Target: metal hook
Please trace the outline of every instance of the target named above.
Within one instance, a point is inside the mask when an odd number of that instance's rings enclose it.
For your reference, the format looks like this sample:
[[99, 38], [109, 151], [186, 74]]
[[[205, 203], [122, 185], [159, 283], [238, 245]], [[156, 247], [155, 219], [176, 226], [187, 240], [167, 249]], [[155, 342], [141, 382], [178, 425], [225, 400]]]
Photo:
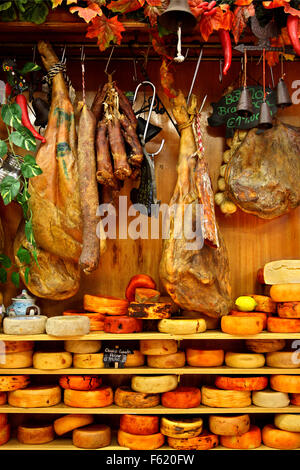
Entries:
[[203, 53], [203, 46], [202, 48], [199, 55], [195, 70], [191, 85], [188, 96], [187, 100], [187, 104], [189, 104], [189, 102], [192, 92], [194, 85], [198, 72], [198, 71], [202, 57]]
[[198, 113], [199, 114], [201, 114], [202, 111], [208, 95], [206, 94], [203, 100], [199, 110]]
[[136, 64], [136, 60], [137, 59], [133, 58], [133, 64], [134, 70], [133, 81], [136, 81], [134, 82], [138, 81], [137, 72]]
[[61, 62], [64, 63], [66, 62], [66, 44], [65, 44], [63, 49], [61, 58]]
[[84, 45], [82, 45], [81, 48], [81, 54], [80, 59], [82, 63], [85, 61], [85, 56]]
[[105, 74], [109, 75], [114, 75], [112, 74], [116, 71], [114, 71], [110, 74], [108, 72], [108, 67], [111, 60], [111, 58], [113, 54], [115, 47], [116, 46], [113, 46], [108, 59], [105, 69]]

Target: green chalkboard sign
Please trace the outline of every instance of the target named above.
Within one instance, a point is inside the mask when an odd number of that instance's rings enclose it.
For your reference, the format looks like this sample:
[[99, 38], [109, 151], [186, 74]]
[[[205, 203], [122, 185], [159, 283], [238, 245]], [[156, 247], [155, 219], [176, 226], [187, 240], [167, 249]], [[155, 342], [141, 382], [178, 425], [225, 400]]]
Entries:
[[[259, 85], [257, 86], [249, 86], [248, 88], [250, 92], [254, 111], [253, 115], [249, 117], [242, 117], [237, 114], [236, 109], [241, 94], [242, 88], [235, 89], [232, 92], [225, 95], [216, 103], [211, 103], [213, 110], [213, 112], [208, 119], [208, 124], [213, 127], [218, 126], [226, 125], [226, 136], [231, 137], [234, 133], [235, 129], [250, 129], [258, 126], [259, 119], [260, 107], [263, 100], [263, 87]], [[273, 117], [277, 111], [276, 100], [276, 92], [269, 88], [266, 89], [267, 95], [267, 102], [270, 107], [270, 112]]]

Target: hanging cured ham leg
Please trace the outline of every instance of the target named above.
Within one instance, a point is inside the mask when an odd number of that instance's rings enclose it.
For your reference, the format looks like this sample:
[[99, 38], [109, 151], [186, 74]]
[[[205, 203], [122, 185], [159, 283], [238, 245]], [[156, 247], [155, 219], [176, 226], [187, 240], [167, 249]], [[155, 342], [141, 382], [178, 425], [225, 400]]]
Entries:
[[[160, 278], [165, 288], [175, 303], [185, 310], [202, 312], [211, 317], [217, 317], [227, 314], [231, 307], [231, 288], [229, 282], [229, 267], [227, 251], [216, 221], [212, 202], [213, 194], [205, 160], [197, 147], [192, 122], [188, 110], [193, 114], [193, 109], [188, 109], [183, 93], [179, 92], [178, 96], [172, 100], [172, 111], [181, 132], [178, 164], [177, 169], [178, 177], [175, 189], [169, 206], [177, 205], [176, 212], [170, 214], [170, 237], [164, 241], [160, 270]], [[201, 217], [200, 223], [204, 244], [191, 249], [191, 240], [187, 240], [184, 234], [180, 237], [176, 237], [175, 230], [175, 218], [179, 211], [183, 211], [184, 204], [189, 204], [192, 210], [188, 211], [190, 226], [196, 227], [196, 217]], [[196, 208], [197, 204], [202, 204], [203, 210], [203, 215], [197, 213]], [[195, 108], [194, 97], [191, 108]]]

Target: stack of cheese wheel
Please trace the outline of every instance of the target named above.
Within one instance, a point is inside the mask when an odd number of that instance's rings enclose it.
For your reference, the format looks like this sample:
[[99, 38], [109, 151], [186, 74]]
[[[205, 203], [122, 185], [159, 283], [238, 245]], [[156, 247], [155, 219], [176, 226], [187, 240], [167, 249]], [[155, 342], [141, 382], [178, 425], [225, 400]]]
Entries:
[[209, 415], [209, 428], [211, 432], [220, 436], [239, 436], [249, 431], [250, 427], [250, 417], [246, 413], [242, 415], [234, 415], [230, 416], [222, 415], [221, 416], [215, 415]]
[[3, 341], [1, 346], [0, 353], [0, 368], [5, 369], [12, 368], [10, 369], [24, 368], [31, 367], [33, 363], [33, 353], [34, 341]]
[[34, 444], [32, 445], [40, 444], [44, 444], [53, 441], [55, 437], [54, 429], [53, 424], [49, 423], [38, 424], [34, 423], [24, 423], [26, 424], [19, 425], [17, 429], [17, 437], [18, 441], [24, 444]]
[[151, 408], [159, 405], [160, 401], [160, 394], [157, 393], [139, 392], [133, 390], [128, 386], [120, 386], [115, 390], [114, 397], [114, 403], [118, 406], [124, 408], [130, 408], [134, 409], [141, 408]]
[[0, 416], [0, 445], [7, 443], [10, 438], [10, 424], [8, 423], [7, 414], [3, 413], [1, 413]]
[[247, 390], [226, 390], [211, 386], [203, 385], [201, 389], [201, 398], [202, 404], [210, 407], [227, 408], [239, 408], [246, 407], [251, 405], [251, 392]]
[[72, 354], [66, 351], [52, 352], [48, 352], [36, 351], [33, 355], [33, 367], [37, 369], [44, 370], [56, 370], [63, 369], [71, 367], [72, 363]]
[[105, 315], [102, 314], [97, 312], [85, 312], [81, 311], [84, 309], [68, 309], [70, 310], [65, 310], [63, 313], [64, 316], [74, 316], [74, 315], [78, 316], [83, 316], [89, 318], [90, 322], [90, 331], [103, 331], [104, 329], [104, 323]]
[[167, 437], [168, 445], [172, 448], [180, 450], [208, 450], [217, 446], [219, 442], [218, 436], [203, 429], [203, 421], [201, 417], [183, 418], [162, 417], [160, 429], [161, 433]]
[[146, 356], [147, 360], [147, 364], [149, 367], [166, 369], [171, 368], [179, 368], [185, 366], [185, 355], [184, 351], [178, 351], [178, 345], [177, 341], [173, 340], [140, 340], [140, 350], [142, 354]]
[[137, 415], [130, 415], [126, 414], [121, 416], [120, 421], [120, 427], [118, 431], [117, 438], [118, 442], [121, 447], [125, 447], [131, 450], [152, 450], [157, 449], [163, 445], [165, 440], [164, 435], [159, 430], [159, 419], [157, 416]]
[[272, 375], [270, 378], [270, 384], [271, 388], [279, 393], [283, 393], [290, 396], [291, 400], [291, 404], [298, 406], [300, 405], [300, 376], [296, 375]]
[[217, 367], [222, 365], [224, 361], [224, 351], [220, 349], [218, 350], [206, 350], [195, 348], [186, 348], [186, 358], [188, 366], [199, 367]]
[[220, 436], [220, 444], [224, 447], [231, 449], [247, 450], [254, 449], [260, 447], [262, 440], [262, 435], [261, 431], [259, 427], [254, 425], [250, 425], [250, 427], [248, 431], [240, 435], [224, 435]]
[[300, 448], [300, 431], [294, 431], [295, 428], [299, 430], [299, 420], [298, 415], [286, 415], [284, 418], [283, 415], [275, 415], [275, 425], [271, 424], [266, 425], [262, 430], [262, 439], [265, 446], [281, 450], [291, 450]]

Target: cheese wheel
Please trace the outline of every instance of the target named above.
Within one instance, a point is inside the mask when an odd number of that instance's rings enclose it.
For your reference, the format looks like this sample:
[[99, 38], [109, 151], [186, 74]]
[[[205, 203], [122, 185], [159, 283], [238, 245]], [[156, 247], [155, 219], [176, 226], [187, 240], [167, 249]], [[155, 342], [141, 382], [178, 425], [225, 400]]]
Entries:
[[67, 376], [61, 376], [59, 379], [59, 384], [62, 388], [66, 389], [79, 390], [83, 391], [88, 390], [95, 390], [101, 385], [102, 381], [101, 377], [88, 375], [87, 376], [77, 375], [69, 375]]
[[232, 436], [241, 435], [249, 431], [250, 427], [250, 417], [246, 414], [235, 416], [223, 416], [209, 415], [209, 428], [212, 433], [222, 436]]
[[291, 450], [300, 448], [300, 432], [292, 432], [284, 430], [278, 429], [274, 426], [270, 424], [267, 425], [262, 428], [262, 439], [264, 444], [268, 447], [283, 450]]
[[245, 450], [254, 449], [260, 447], [262, 439], [261, 431], [258, 426], [251, 425], [249, 431], [241, 435], [229, 436], [220, 436], [220, 445], [221, 445], [227, 448], [234, 449], [240, 449]]
[[1, 344], [0, 348], [0, 352], [3, 353], [13, 353], [22, 352], [26, 351], [33, 350], [34, 346], [34, 342], [32, 341], [3, 341]]
[[131, 302], [128, 309], [128, 316], [143, 319], [149, 319], [149, 320], [169, 318], [171, 317], [172, 309], [172, 304], [167, 303], [163, 302], [154, 302], [143, 303]]
[[300, 301], [300, 283], [296, 283], [292, 284], [282, 284], [272, 285], [270, 289], [270, 295], [273, 301], [278, 302], [291, 302]]
[[300, 301], [296, 302], [282, 302], [277, 304], [277, 312], [280, 318], [300, 318]]
[[208, 386], [204, 385], [201, 389], [202, 404], [210, 407], [231, 408], [235, 408], [246, 407], [251, 405], [251, 392], [246, 391], [221, 390], [212, 386]]
[[90, 320], [90, 331], [104, 331], [104, 321], [105, 320], [101, 321]]
[[7, 393], [5, 392], [0, 392], [0, 405], [6, 404], [7, 400]]
[[131, 388], [135, 391], [143, 393], [162, 393], [173, 390], [178, 386], [178, 379], [176, 375], [165, 375], [163, 376], [133, 376], [131, 380]]
[[158, 368], [179, 368], [184, 367], [185, 363], [185, 352], [183, 351], [177, 351], [177, 352], [173, 354], [160, 356], [150, 355], [147, 356], [147, 364], [149, 367]]
[[286, 342], [284, 339], [259, 340], [254, 340], [250, 339], [245, 342], [247, 349], [253, 352], [260, 353], [265, 353], [282, 350], [285, 346]]
[[226, 352], [225, 357], [225, 363], [228, 367], [237, 368], [250, 368], [248, 369], [264, 367], [265, 362], [265, 357], [263, 354], [253, 353], [242, 353], [230, 352]]
[[290, 401], [289, 397], [287, 393], [273, 391], [268, 389], [263, 391], [256, 391], [252, 393], [252, 400], [253, 404], [260, 407], [273, 408], [278, 408], [285, 407], [289, 405]]
[[121, 430], [127, 433], [138, 435], [148, 435], [155, 434], [159, 432], [159, 417], [155, 416], [137, 415], [130, 415], [126, 414], [121, 416], [120, 421], [120, 430]]
[[73, 430], [93, 423], [94, 419], [93, 415], [87, 414], [69, 414], [55, 420], [53, 424], [55, 432], [59, 436], [67, 433]]
[[6, 413], [0, 413], [0, 427], [1, 427], [6, 424], [7, 424], [8, 420], [7, 415]]
[[117, 439], [120, 446], [128, 448], [132, 450], [153, 450], [158, 448], [163, 445], [165, 440], [164, 436], [160, 433], [149, 435], [136, 435], [125, 432], [122, 429], [118, 430]]
[[55, 316], [47, 319], [46, 326], [46, 334], [58, 337], [71, 336], [75, 336], [88, 334], [90, 330], [90, 322], [89, 318], [80, 316]]
[[189, 438], [198, 436], [202, 433], [203, 427], [203, 419], [199, 417], [186, 418], [182, 419], [164, 417], [164, 415], [161, 419], [160, 432], [166, 436], [170, 437], [179, 438]]
[[132, 368], [136, 367], [143, 366], [145, 362], [145, 356], [141, 352], [137, 350], [133, 350], [133, 354], [127, 354], [126, 362], [125, 362], [124, 366], [127, 368]]
[[85, 354], [79, 354], [75, 353], [73, 356], [73, 367], [76, 368], [82, 368], [91, 369], [104, 368], [104, 364], [103, 359], [104, 355], [103, 353]]
[[72, 441], [73, 445], [79, 448], [88, 449], [94, 449], [103, 448], [109, 446], [111, 442], [111, 431], [110, 427], [104, 424], [93, 424], [82, 428], [74, 429], [72, 436]]
[[278, 352], [271, 352], [266, 354], [266, 365], [270, 367], [279, 368], [287, 368], [291, 369], [300, 367], [300, 353], [296, 351], [291, 352], [289, 351], [280, 351]]
[[60, 352], [42, 352], [38, 351], [33, 353], [33, 367], [37, 369], [44, 370], [51, 370], [62, 369], [71, 367], [72, 363], [72, 354], [66, 351]]
[[173, 391], [166, 392], [162, 394], [161, 399], [161, 404], [168, 408], [191, 408], [198, 407], [201, 402], [201, 396], [200, 389], [196, 387], [191, 387], [179, 386]]
[[270, 262], [265, 264], [263, 270], [263, 275], [265, 279], [265, 283], [273, 285], [273, 284], [290, 283], [300, 282], [300, 274], [299, 270], [300, 264], [300, 259], [296, 260], [278, 260]]
[[182, 311], [182, 316], [188, 319], [204, 319], [206, 323], [206, 330], [214, 330], [219, 329], [220, 319], [221, 318], [218, 318], [210, 317], [202, 313], [194, 311]]
[[33, 363], [33, 353], [32, 349], [27, 351], [20, 352], [5, 354], [0, 354], [0, 369], [5, 369], [10, 368], [14, 369], [19, 368], [24, 368], [31, 367]]
[[64, 349], [69, 352], [72, 353], [86, 354], [99, 352], [102, 344], [100, 340], [65, 340], [64, 343]]
[[110, 386], [102, 386], [97, 389], [93, 390], [86, 391], [82, 391], [67, 389], [64, 390], [64, 403], [69, 406], [73, 407], [84, 408], [99, 408], [108, 406], [113, 403], [113, 392]]
[[83, 299], [84, 309], [89, 311], [112, 315], [116, 314], [117, 315], [122, 315], [126, 313], [129, 303], [126, 299], [123, 299], [110, 296], [95, 296], [86, 294]]
[[142, 354], [149, 355], [163, 355], [172, 354], [177, 352], [178, 346], [177, 341], [170, 339], [172, 340], [158, 340], [152, 339], [154, 340], [140, 340], [140, 350]]
[[24, 408], [47, 407], [52, 406], [58, 404], [61, 400], [61, 390], [59, 386], [52, 385], [50, 386], [35, 386], [29, 387], [25, 389], [8, 392], [8, 403], [12, 406]]
[[233, 335], [244, 335], [242, 336], [250, 335], [254, 335], [260, 333], [263, 329], [263, 319], [256, 317], [239, 317], [230, 315], [226, 315], [221, 318], [221, 330], [226, 333]]
[[270, 385], [272, 389], [278, 391], [288, 393], [300, 393], [300, 376], [296, 375], [271, 375], [270, 380]]
[[255, 377], [251, 376], [247, 377], [231, 377], [217, 376], [215, 380], [215, 386], [221, 389], [226, 390], [245, 390], [249, 391], [262, 390], [266, 388], [268, 384], [268, 377]]
[[19, 425], [17, 429], [17, 437], [18, 441], [24, 444], [42, 444], [53, 441], [55, 437], [53, 425], [51, 424], [44, 425], [34, 424], [28, 424], [26, 425]]
[[160, 298], [160, 292], [154, 289], [142, 288], [136, 288], [135, 293], [135, 302], [140, 303], [159, 302]]
[[0, 392], [6, 392], [25, 388], [29, 384], [30, 378], [29, 376], [21, 375], [19, 376], [0, 376]]
[[177, 335], [177, 334], [184, 335], [198, 333], [206, 331], [206, 323], [204, 319], [192, 319], [174, 318], [169, 319], [163, 319], [158, 322], [158, 331], [165, 333]]
[[254, 317], [261, 318], [263, 321], [263, 329], [266, 329], [267, 325], [267, 313], [257, 311], [251, 312], [232, 311], [230, 313], [231, 316], [244, 317]]
[[20, 335], [30, 335], [41, 334], [45, 333], [45, 328], [47, 320], [47, 317], [42, 315], [38, 315], [36, 316], [23, 316], [9, 317], [5, 317], [3, 321], [3, 331], [5, 334]]
[[255, 311], [263, 312], [268, 313], [276, 313], [276, 303], [271, 297], [262, 295], [250, 294], [249, 296], [253, 298], [257, 304], [255, 307]]
[[276, 414], [274, 417], [274, 423], [276, 427], [282, 430], [293, 432], [300, 432], [300, 414]]
[[290, 393], [291, 403], [292, 404], [298, 406], [300, 406], [300, 393], [292, 393], [291, 395]]
[[168, 442], [169, 446], [175, 449], [184, 450], [207, 450], [213, 448], [217, 446], [219, 442], [219, 437], [205, 430], [198, 436], [185, 439], [179, 438], [168, 437]]
[[269, 332], [290, 333], [290, 332], [294, 333], [299, 333], [300, 331], [300, 319], [289, 319], [274, 317], [269, 317], [267, 321], [267, 328]]
[[6, 424], [1, 427], [0, 428], [0, 445], [3, 445], [9, 441], [10, 437], [10, 424]]
[[122, 334], [130, 333], [141, 332], [143, 328], [143, 323], [141, 319], [137, 319], [132, 317], [124, 316], [117, 316], [113, 317], [106, 317], [104, 323], [104, 331], [109, 333]]
[[214, 367], [221, 366], [224, 361], [224, 350], [206, 350], [191, 348], [187, 348], [186, 353], [186, 358], [188, 365], [196, 367]]
[[157, 406], [160, 402], [160, 395], [156, 393], [143, 393], [132, 391], [128, 386], [123, 386], [117, 388], [114, 395], [114, 403], [118, 406], [125, 408], [148, 408]]

